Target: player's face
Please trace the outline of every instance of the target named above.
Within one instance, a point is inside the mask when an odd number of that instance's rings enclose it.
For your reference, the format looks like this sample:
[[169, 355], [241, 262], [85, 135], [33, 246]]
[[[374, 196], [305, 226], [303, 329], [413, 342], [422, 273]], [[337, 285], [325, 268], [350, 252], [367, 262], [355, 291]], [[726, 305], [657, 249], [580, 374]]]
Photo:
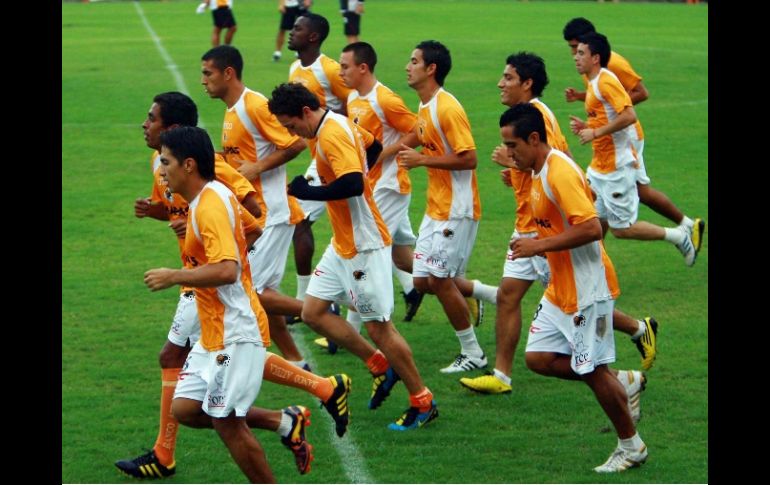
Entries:
[[590, 47], [586, 44], [582, 43], [579, 43], [575, 53], [574, 58], [576, 66], [576, 69], [579, 74], [588, 74], [592, 67], [592, 59], [593, 57], [590, 51]]
[[292, 29], [289, 34], [288, 44], [287, 45], [289, 50], [300, 51], [308, 46], [311, 33], [308, 19], [304, 17], [298, 17], [295, 22]]
[[570, 47], [571, 53], [573, 56], [577, 53], [576, 52], [579, 44], [577, 39], [572, 39], [568, 41], [567, 42], [568, 46]]
[[184, 169], [180, 163], [168, 149], [167, 147], [163, 146], [161, 148], [161, 164], [159, 169], [159, 173], [166, 184], [169, 191], [173, 193], [178, 193], [182, 185], [184, 178]]
[[207, 94], [212, 98], [222, 98], [224, 95], [227, 89], [224, 72], [218, 69], [214, 64], [213, 60], [202, 61], [201, 74], [202, 72], [201, 82]]
[[415, 88], [421, 85], [428, 79], [427, 68], [424, 62], [423, 54], [421, 49], [414, 49], [412, 53], [409, 61], [406, 66], [407, 78], [407, 82], [409, 86]]
[[160, 135], [164, 130], [164, 125], [160, 113], [160, 107], [157, 103], [153, 103], [142, 126], [145, 141], [148, 147], [156, 150], [160, 148], [160, 141], [159, 139]]
[[288, 130], [290, 134], [299, 136], [305, 138], [314, 138], [314, 130], [310, 125], [305, 114], [301, 117], [282, 115], [275, 115], [279, 122], [283, 126]]
[[501, 137], [508, 151], [508, 156], [512, 158], [516, 167], [520, 170], [531, 170], [535, 162], [535, 148], [525, 140], [515, 135], [513, 126], [508, 125], [500, 128]]
[[506, 64], [502, 77], [496, 86], [500, 89], [501, 103], [509, 107], [519, 103], [527, 101], [525, 94], [525, 89], [517, 72], [515, 67]]
[[358, 88], [361, 82], [362, 76], [360, 65], [356, 65], [353, 52], [342, 52], [339, 59], [340, 67], [340, 74], [347, 87], [354, 89]]

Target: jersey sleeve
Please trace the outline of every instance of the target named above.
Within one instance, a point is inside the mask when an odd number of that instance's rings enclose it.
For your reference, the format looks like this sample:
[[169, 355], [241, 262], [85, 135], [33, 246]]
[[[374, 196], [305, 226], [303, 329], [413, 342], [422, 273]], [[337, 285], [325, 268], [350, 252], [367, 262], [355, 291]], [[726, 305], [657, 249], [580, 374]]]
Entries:
[[457, 154], [467, 151], [476, 149], [475, 144], [472, 137], [470, 124], [466, 114], [459, 106], [450, 104], [447, 108], [439, 111], [439, 119], [442, 129], [453, 152]]
[[630, 91], [635, 88], [642, 79], [640, 75], [636, 72], [628, 61], [624, 58], [616, 53], [612, 52], [608, 66], [608, 69], [614, 73], [626, 91]]
[[340, 73], [340, 68], [338, 64], [331, 62], [329, 63], [324, 63], [323, 67], [330, 84], [332, 94], [342, 101], [347, 101], [349, 95], [352, 90], [345, 85]]
[[256, 193], [252, 184], [241, 174], [234, 168], [227, 163], [218, 153], [215, 158], [215, 169], [216, 179], [224, 184], [232, 192], [233, 192], [238, 200], [242, 201], [247, 197], [249, 193]]
[[633, 106], [633, 104], [628, 94], [621, 84], [608, 75], [603, 75], [599, 83], [599, 88], [601, 95], [612, 107], [618, 114], [625, 110], [625, 108]]
[[562, 210], [570, 225], [576, 225], [590, 220], [597, 217], [595, 206], [587, 193], [588, 189], [586, 180], [577, 168], [571, 166], [568, 162], [561, 160], [562, 163], [553, 164], [548, 174], [548, 182], [558, 205]]
[[[336, 178], [339, 178], [344, 175], [349, 173], [358, 172], [363, 173], [357, 145], [350, 137], [348, 133], [342, 128], [338, 126], [329, 127], [327, 135], [319, 139], [319, 144], [324, 155], [328, 163]], [[356, 132], [352, 131], [355, 137]]]
[[206, 258], [209, 264], [229, 260], [237, 261], [237, 250], [235, 238], [229, 220], [230, 220], [226, 209], [222, 201], [217, 199], [217, 203], [211, 204], [207, 204], [202, 207], [199, 206], [195, 213], [196, 220], [198, 227], [201, 241], [205, 252]]
[[401, 133], [405, 134], [411, 132], [417, 122], [417, 116], [407, 108], [402, 98], [392, 92], [381, 98], [381, 104], [387, 123]]
[[249, 117], [254, 124], [266, 140], [270, 141], [279, 149], [285, 149], [297, 142], [300, 138], [289, 133], [287, 129], [280, 124], [275, 115], [270, 112], [266, 102], [248, 110]]

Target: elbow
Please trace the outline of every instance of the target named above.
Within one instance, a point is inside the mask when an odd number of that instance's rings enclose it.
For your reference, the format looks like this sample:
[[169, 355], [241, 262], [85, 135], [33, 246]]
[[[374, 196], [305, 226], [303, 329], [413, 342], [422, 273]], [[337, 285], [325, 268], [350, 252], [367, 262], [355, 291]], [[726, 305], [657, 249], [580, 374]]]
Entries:
[[220, 274], [220, 281], [222, 281], [222, 284], [232, 284], [236, 282], [238, 278], [238, 264], [234, 261], [227, 261], [221, 265]]
[[589, 230], [586, 235], [590, 237], [589, 242], [597, 241], [603, 239], [603, 233], [602, 229], [601, 224], [598, 218], [592, 220]]

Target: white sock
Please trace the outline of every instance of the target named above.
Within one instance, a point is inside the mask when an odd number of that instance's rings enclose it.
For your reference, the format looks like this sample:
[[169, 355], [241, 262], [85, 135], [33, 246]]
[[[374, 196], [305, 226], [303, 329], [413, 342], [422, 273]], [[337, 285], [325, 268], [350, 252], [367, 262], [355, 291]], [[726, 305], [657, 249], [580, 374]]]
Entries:
[[498, 287], [494, 286], [487, 285], [478, 280], [473, 280], [472, 282], [473, 286], [472, 295], [475, 298], [481, 299], [492, 304], [496, 304], [497, 293]]
[[287, 437], [290, 433], [292, 428], [292, 417], [285, 412], [281, 412], [281, 421], [278, 428], [277, 427], [276, 433], [283, 437]]
[[664, 228], [665, 234], [664, 239], [669, 242], [675, 245], [681, 243], [685, 239], [686, 235], [685, 231], [681, 227], [669, 228]]
[[276, 50], [275, 52], [274, 50], [274, 55], [278, 57], [282, 56], [281, 55], [281, 51]]
[[297, 367], [302, 368], [306, 365], [306, 362], [303, 358], [302, 360], [296, 361], [287, 360], [287, 362], [288, 362]]
[[472, 326], [465, 330], [455, 332], [461, 345], [461, 353], [476, 358], [481, 358], [484, 354], [483, 350], [480, 347], [476, 338], [473, 326]]
[[631, 336], [632, 340], [637, 340], [643, 335], [646, 333], [646, 323], [642, 320], [636, 320], [639, 325], [639, 326], [638, 330]]
[[505, 384], [510, 386], [511, 384], [511, 378], [496, 368], [495, 368], [493, 373], [495, 377]]
[[694, 225], [694, 221], [685, 215], [678, 225], [683, 226], [684, 226], [690, 229], [692, 229]]
[[403, 289], [404, 293], [408, 294], [414, 287], [413, 282], [413, 278], [412, 274], [399, 269], [393, 263], [393, 273], [396, 277], [401, 285]]
[[644, 445], [637, 431], [632, 437], [626, 439], [622, 439], [618, 438], [618, 443], [620, 447], [628, 451], [635, 452], [639, 452]]
[[629, 381], [628, 376], [631, 371], [625, 370], [618, 370], [617, 378], [626, 389], [629, 385]]
[[296, 299], [304, 301], [305, 294], [311, 277], [311, 275], [301, 275], [297, 274], [297, 288]]
[[357, 311], [348, 308], [347, 316], [346, 320], [357, 333], [360, 333], [363, 322], [360, 315]]

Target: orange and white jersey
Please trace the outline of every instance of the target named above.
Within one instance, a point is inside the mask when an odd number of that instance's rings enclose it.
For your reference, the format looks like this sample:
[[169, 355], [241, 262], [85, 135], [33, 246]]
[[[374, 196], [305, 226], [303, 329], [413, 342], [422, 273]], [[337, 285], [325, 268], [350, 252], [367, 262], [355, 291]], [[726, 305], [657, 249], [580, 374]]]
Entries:
[[270, 345], [270, 338], [267, 317], [252, 286], [250, 266], [248, 260], [245, 232], [253, 230], [257, 225], [256, 219], [243, 209], [231, 191], [217, 180], [206, 184], [190, 205], [185, 246], [185, 254], [193, 267], [225, 261], [235, 261], [238, 265], [236, 282], [230, 284], [207, 288], [194, 288], [201, 327], [201, 345], [209, 352], [223, 349], [226, 345], [236, 342], [253, 342], [266, 347]]
[[[531, 206], [529, 201], [531, 185], [531, 170], [525, 172], [511, 167], [509, 171], [513, 189], [517, 203], [516, 214], [516, 231], [522, 234], [536, 232], [537, 227], [532, 216]], [[548, 144], [554, 148], [563, 152], [568, 151], [568, 145], [555, 116], [549, 108], [538, 98], [533, 98], [529, 102], [540, 111], [544, 118], [546, 133]]]
[[221, 7], [227, 7], [232, 8], [233, 4], [233, 0], [208, 0], [209, 8], [211, 10], [215, 10]]
[[[278, 149], [285, 149], [298, 141], [299, 137], [291, 135], [268, 109], [267, 99], [264, 95], [246, 88], [239, 99], [233, 106], [225, 111], [222, 133], [222, 148], [228, 163], [235, 168], [240, 166], [239, 159], [255, 162], [268, 156]], [[257, 195], [262, 214], [259, 220], [261, 228], [278, 224], [296, 224], [304, 218], [304, 214], [297, 200], [286, 192], [287, 177], [285, 164], [259, 174], [253, 182]]]
[[[441, 87], [427, 103], [420, 103], [418, 113], [418, 135], [423, 148], [422, 152], [429, 156], [441, 156], [451, 153], [461, 153], [476, 148], [471, 132], [470, 124], [464, 109], [456, 98]], [[443, 220], [465, 218], [480, 219], [481, 208], [477, 185], [476, 170], [450, 170], [427, 167], [428, 181], [426, 214], [434, 220]]]
[[[562, 152], [552, 149], [547, 156], [545, 164], [539, 173], [532, 176], [531, 201], [538, 234], [542, 238], [555, 236], [564, 232], [570, 226], [586, 222], [597, 217], [591, 195], [591, 191], [584, 173], [575, 162]], [[574, 313], [599, 301], [610, 299], [612, 294], [605, 271], [611, 273], [613, 277], [609, 279], [617, 283], [613, 269], [606, 269], [603, 260], [603, 249], [601, 241], [595, 241], [567, 250], [545, 252], [552, 275], [544, 296], [565, 313]]]
[[317, 169], [322, 184], [326, 185], [349, 173], [360, 172], [364, 177], [364, 191], [362, 195], [339, 200], [326, 201], [330, 220], [333, 231], [332, 245], [338, 255], [347, 259], [353, 258], [359, 252], [381, 248], [391, 244], [391, 238], [373, 199], [371, 187], [365, 175], [365, 154], [363, 144], [357, 129], [349, 119], [332, 111], [328, 111], [318, 128], [315, 140]]
[[[365, 96], [360, 95], [357, 90], [352, 90], [348, 97], [347, 108], [348, 117], [356, 124], [372, 134], [384, 147], [397, 143], [402, 136], [412, 131], [417, 121], [417, 116], [407, 108], [402, 98], [378, 81], [373, 89]], [[404, 194], [411, 193], [411, 182], [407, 170], [399, 166], [394, 155], [373, 167], [368, 173], [368, 177], [374, 189], [388, 189]]]
[[289, 70], [289, 82], [301, 83], [318, 98], [322, 107], [328, 107], [333, 110], [338, 110], [342, 108], [342, 101], [347, 99], [351, 89], [346, 86], [340, 75], [340, 66], [338, 62], [320, 53], [318, 58], [309, 66], [302, 66], [300, 59], [292, 63]]
[[[606, 125], [612, 121], [624, 110], [633, 106], [630, 97], [613, 73], [603, 67], [596, 76], [589, 82], [586, 93], [585, 106], [588, 127], [595, 129]], [[636, 156], [632, 143], [636, 134], [632, 124], [609, 135], [601, 136], [593, 140], [593, 158], [589, 167], [599, 173], [610, 173], [621, 167], [636, 163]]]

